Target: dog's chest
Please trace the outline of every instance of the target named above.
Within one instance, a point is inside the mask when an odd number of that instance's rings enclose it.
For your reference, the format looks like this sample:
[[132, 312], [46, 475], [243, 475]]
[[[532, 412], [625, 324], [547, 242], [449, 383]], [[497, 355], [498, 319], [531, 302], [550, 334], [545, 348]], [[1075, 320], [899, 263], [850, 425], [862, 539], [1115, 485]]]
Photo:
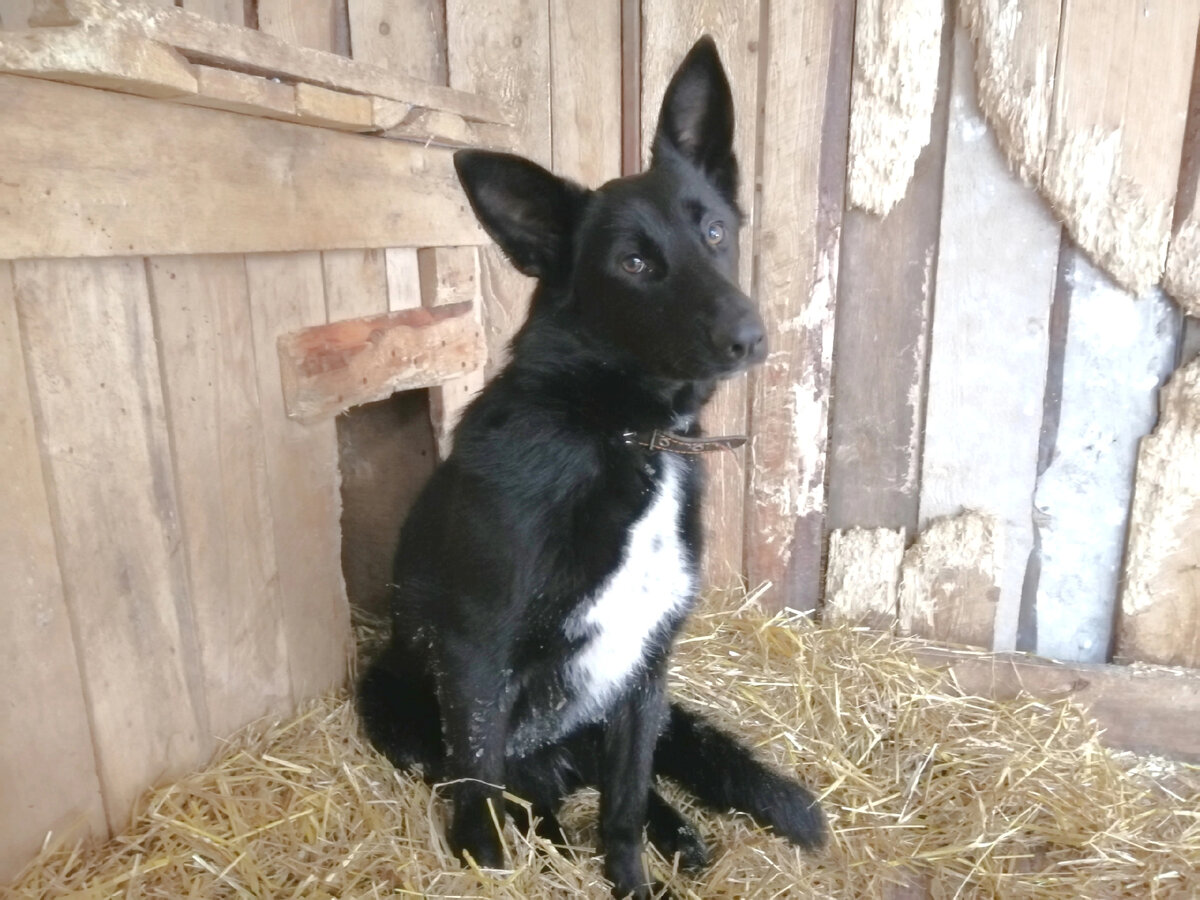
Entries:
[[640, 518], [628, 530], [620, 563], [583, 606], [563, 624], [568, 637], [585, 641], [568, 666], [568, 678], [577, 693], [580, 715], [586, 719], [601, 714], [640, 664], [663, 625], [676, 623], [692, 601], [695, 588], [695, 563], [681, 533], [681, 512], [685, 499], [683, 463], [671, 454], [665, 454], [653, 498]]

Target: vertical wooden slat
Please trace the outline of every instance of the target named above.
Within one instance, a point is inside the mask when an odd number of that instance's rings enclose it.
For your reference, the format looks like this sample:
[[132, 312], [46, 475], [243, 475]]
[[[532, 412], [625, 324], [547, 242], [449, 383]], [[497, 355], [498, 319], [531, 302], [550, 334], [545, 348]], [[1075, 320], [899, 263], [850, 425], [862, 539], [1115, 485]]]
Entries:
[[799, 5], [771, 3], [766, 14], [766, 73], [763, 122], [756, 291], [772, 343], [766, 365], [752, 374], [750, 485], [746, 506], [746, 559], [751, 584], [769, 581], [775, 586], [768, 603], [805, 610], [815, 608], [820, 587], [825, 499], [824, 486], [833, 324], [846, 163], [852, 6], [831, 0]]
[[617, 3], [550, 3], [552, 154], [553, 169], [557, 173], [593, 187], [621, 174], [621, 108], [617, 100], [621, 95], [621, 9]]
[[420, 269], [417, 248], [406, 247], [404, 248], [388, 248], [385, 253], [388, 298], [387, 307], [388, 311], [396, 311], [415, 308], [421, 305]]
[[334, 52], [347, 53], [348, 49], [339, 46], [340, 18], [345, 16], [345, 0], [257, 0], [258, 24], [259, 30], [299, 46]]
[[1193, 320], [1200, 316], [1200, 104], [1200, 29], [1198, 29], [1196, 56], [1193, 62], [1193, 73], [1180, 170], [1180, 177], [1175, 200], [1174, 219], [1163, 284], [1164, 288]]
[[348, 9], [352, 55], [356, 59], [406, 74], [434, 84], [445, 84], [447, 80], [446, 34], [445, 5], [441, 0], [349, 0]]
[[182, 7], [187, 10], [201, 15], [214, 21], [238, 25], [245, 25], [245, 0], [183, 0]]
[[244, 260], [240, 255], [162, 257], [149, 260], [148, 268], [169, 418], [176, 484], [193, 609], [199, 639], [211, 728], [223, 737], [260, 715], [287, 713], [292, 703], [286, 646], [283, 632], [273, 528], [265, 474], [265, 455]]
[[621, 175], [630, 175], [641, 171], [642, 157], [642, 113], [641, 109], [642, 81], [641, 63], [642, 53], [642, 0], [621, 0], [621, 69], [622, 73], [621, 100], [622, 115], [621, 154]]
[[[708, 32], [716, 41], [731, 84], [735, 107], [735, 148], [742, 177], [739, 201], [745, 217], [739, 262], [741, 283], [749, 287], [754, 247], [752, 223], [755, 215], [756, 127], [758, 96], [760, 15], [759, 0], [696, 3], [683, 6], [663, 0], [643, 0], [641, 74], [642, 145], [647, 155], [659, 117], [662, 100], [671, 75], [695, 40]], [[704, 501], [705, 545], [704, 582], [721, 590], [741, 583], [745, 575], [743, 544], [747, 452], [741, 450], [734, 453], [709, 454], [705, 458], [707, 485]], [[711, 434], [739, 434], [747, 431], [748, 380], [743, 377], [724, 382], [703, 414], [703, 427]]]
[[0, 405], [0, 525], [0, 581], [7, 593], [0, 607], [0, 680], [5, 694], [0, 711], [0, 793], [0, 883], [6, 882], [39, 848], [47, 830], [68, 826], [75, 817], [83, 831], [98, 837], [106, 833], [106, 822], [74, 639], [65, 601], [21, 346], [10, 264], [0, 261], [0, 384], [6, 385], [6, 401]]
[[917, 531], [926, 374], [943, 190], [953, 30], [944, 28], [937, 102], [934, 108], [930, 142], [919, 156], [905, 197], [883, 218], [858, 209], [846, 209], [842, 233], [834, 347], [833, 389], [831, 401], [828, 494], [828, 529], [904, 528], [910, 536]]
[[34, 0], [0, 0], [0, 29], [7, 30], [19, 30], [28, 27], [30, 17], [34, 10]]
[[135, 799], [150, 780], [182, 771], [200, 762], [211, 746], [199, 656], [191, 616], [166, 422], [144, 265], [140, 259], [27, 261], [14, 264], [17, 301], [22, 320], [37, 419], [52, 484], [52, 504], [65, 592], [73, 621], [108, 824], [113, 828], [123, 827]]
[[[948, 617], [947, 623], [996, 621], [995, 649], [1012, 649], [1015, 645], [1023, 582], [1033, 544], [1032, 497], [1036, 476], [1048, 355], [1048, 322], [1057, 266], [1059, 226], [1036, 193], [1011, 173], [977, 105], [971, 41], [963, 28], [956, 28], [950, 123], [945, 165], [940, 248], [937, 265], [920, 500], [920, 523], [968, 509], [983, 510], [1000, 520], [999, 606], [977, 593], [961, 600], [987, 605], [981, 611]], [[977, 626], [972, 625], [972, 641], [979, 642]]]
[[276, 342], [279, 335], [326, 321], [321, 259], [317, 253], [250, 255], [246, 259], [258, 386], [266, 448], [267, 475], [292, 692], [297, 702], [341, 683], [345, 677], [349, 646], [349, 615], [340, 563], [338, 472], [336, 432], [331, 420], [302, 425], [287, 418], [284, 407]]
[[388, 311], [389, 288], [385, 252], [377, 249], [367, 250], [345, 250], [323, 251], [322, 258], [327, 317], [330, 322], [379, 314]]
[[[517, 151], [548, 167], [552, 161], [551, 140], [549, 10], [546, 0], [510, 0], [482, 5], [471, 0], [446, 0], [447, 34], [450, 87], [494, 96], [504, 104], [519, 136]], [[493, 373], [506, 362], [508, 342], [526, 316], [532, 281], [516, 273], [496, 248], [490, 246], [481, 255], [481, 282], [484, 302], [483, 319], [488, 345], [488, 374]]]

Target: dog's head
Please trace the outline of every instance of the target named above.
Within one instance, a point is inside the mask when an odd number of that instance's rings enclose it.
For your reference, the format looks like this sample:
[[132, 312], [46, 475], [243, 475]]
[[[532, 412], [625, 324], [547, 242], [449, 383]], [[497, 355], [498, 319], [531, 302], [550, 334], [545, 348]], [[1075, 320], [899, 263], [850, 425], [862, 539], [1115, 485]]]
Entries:
[[653, 145], [652, 167], [642, 174], [616, 179], [591, 192], [520, 157], [483, 151], [461, 151], [454, 157], [459, 176], [481, 224], [519, 270], [542, 281], [538, 304], [551, 307], [653, 376], [694, 382], [730, 376], [765, 358], [764, 328], [755, 307], [735, 283], [740, 217], [736, 201], [737, 165], [733, 150], [733, 107], [730, 86], [711, 38], [698, 40], [676, 72], [666, 92]]

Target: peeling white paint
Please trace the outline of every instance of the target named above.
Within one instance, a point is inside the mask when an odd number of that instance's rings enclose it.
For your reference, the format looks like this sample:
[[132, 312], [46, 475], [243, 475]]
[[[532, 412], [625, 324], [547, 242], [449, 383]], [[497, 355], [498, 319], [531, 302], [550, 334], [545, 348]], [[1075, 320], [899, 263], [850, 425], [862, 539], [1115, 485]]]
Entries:
[[1175, 342], [1174, 313], [1167, 298], [1157, 290], [1140, 299], [1125, 292], [1077, 253], [1070, 261], [1071, 313], [1064, 362], [1060, 420], [1053, 460], [1038, 482], [1034, 505], [1043, 548], [1037, 597], [1038, 653], [1049, 657], [1075, 661], [1104, 661], [1110, 644], [1138, 441], [1153, 428], [1156, 417], [1155, 388], [1172, 368]]
[[880, 529], [854, 529], [833, 531], [830, 536], [826, 583], [824, 614], [828, 622], [844, 621], [853, 624], [868, 624], [874, 627], [890, 627], [896, 619], [900, 568], [905, 548], [905, 530]]

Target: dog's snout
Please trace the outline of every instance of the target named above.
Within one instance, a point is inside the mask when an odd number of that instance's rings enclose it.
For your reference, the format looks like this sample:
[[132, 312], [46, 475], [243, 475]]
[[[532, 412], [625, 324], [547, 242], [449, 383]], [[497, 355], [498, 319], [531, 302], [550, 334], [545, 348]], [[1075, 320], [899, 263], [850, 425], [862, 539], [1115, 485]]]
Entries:
[[715, 342], [719, 352], [724, 356], [727, 362], [736, 364], [759, 361], [765, 352], [765, 332], [759, 317], [752, 312], [738, 317], [717, 335]]

